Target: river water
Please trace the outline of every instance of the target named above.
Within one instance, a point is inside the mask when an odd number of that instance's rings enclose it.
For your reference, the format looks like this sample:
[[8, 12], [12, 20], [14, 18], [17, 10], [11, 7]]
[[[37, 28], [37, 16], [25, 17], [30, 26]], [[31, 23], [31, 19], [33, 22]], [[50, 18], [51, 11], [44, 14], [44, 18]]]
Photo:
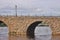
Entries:
[[8, 32], [9, 32], [7, 27], [4, 28], [0, 27], [0, 40], [60, 40], [60, 35], [54, 35], [56, 36], [48, 35], [35, 35], [33, 38], [32, 35], [29, 37], [28, 38], [29, 34], [28, 36], [24, 35], [9, 35]]
[[27, 36], [23, 35], [24, 36], [18, 35], [20, 36], [12, 35], [7, 35], [9, 36], [5, 35], [0, 35], [0, 40], [60, 40], [60, 36], [54, 35], [56, 36], [51, 36], [47, 35], [39, 36], [40, 35], [33, 37], [35, 38], [28, 38]]

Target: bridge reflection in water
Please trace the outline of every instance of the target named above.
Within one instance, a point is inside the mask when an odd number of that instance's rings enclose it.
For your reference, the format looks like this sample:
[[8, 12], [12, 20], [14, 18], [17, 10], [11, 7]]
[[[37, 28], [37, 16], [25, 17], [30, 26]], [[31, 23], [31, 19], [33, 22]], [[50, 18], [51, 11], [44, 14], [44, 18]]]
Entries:
[[[0, 40], [60, 40], [60, 36], [56, 36], [48, 35], [35, 35], [33, 38], [32, 35], [29, 37], [28, 37], [25, 35], [8, 35], [8, 31], [6, 27], [4, 28], [0, 28]], [[3, 30], [1, 32], [1, 29], [5, 29]]]
[[28, 37], [24, 35], [25, 36], [20, 36], [8, 35], [9, 36], [5, 35], [0, 35], [0, 40], [60, 40], [60, 36], [54, 36], [46, 35], [40, 36], [38, 35], [37, 37], [37, 35], [33, 38], [28, 38]]

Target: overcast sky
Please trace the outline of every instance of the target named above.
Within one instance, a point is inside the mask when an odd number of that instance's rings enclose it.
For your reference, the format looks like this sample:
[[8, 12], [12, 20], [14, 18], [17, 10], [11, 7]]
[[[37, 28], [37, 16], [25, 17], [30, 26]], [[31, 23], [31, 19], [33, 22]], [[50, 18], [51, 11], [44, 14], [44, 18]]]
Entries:
[[50, 15], [55, 16], [60, 16], [60, 0], [0, 0], [0, 15], [5, 15], [9, 14], [10, 15], [15, 15], [15, 11], [11, 9], [14, 9], [15, 5], [17, 5], [19, 10], [18, 11], [18, 15], [22, 15], [20, 14], [25, 15], [38, 15], [42, 16], [40, 15], [52, 16]]

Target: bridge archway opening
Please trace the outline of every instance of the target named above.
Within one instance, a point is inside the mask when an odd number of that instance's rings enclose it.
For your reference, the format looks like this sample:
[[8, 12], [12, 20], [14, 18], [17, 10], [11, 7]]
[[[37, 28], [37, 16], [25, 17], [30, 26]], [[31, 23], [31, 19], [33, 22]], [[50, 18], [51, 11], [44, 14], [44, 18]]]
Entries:
[[38, 24], [42, 23], [42, 21], [35, 21], [37, 22], [32, 22], [34, 23], [30, 24], [27, 30], [27, 36], [33, 38], [34, 37], [34, 33], [35, 29]]
[[49, 25], [45, 24], [42, 24], [42, 21], [37, 21], [35, 22], [30, 25], [29, 26], [27, 30], [27, 36], [30, 38], [34, 38], [36, 35], [37, 32], [37, 35], [48, 35], [52, 34], [52, 31]]
[[52, 33], [51, 27], [47, 24], [39, 24], [35, 29], [34, 33], [36, 37], [36, 35], [51, 35]]
[[0, 21], [0, 34], [3, 35], [8, 35], [9, 31], [8, 26], [2, 21]]

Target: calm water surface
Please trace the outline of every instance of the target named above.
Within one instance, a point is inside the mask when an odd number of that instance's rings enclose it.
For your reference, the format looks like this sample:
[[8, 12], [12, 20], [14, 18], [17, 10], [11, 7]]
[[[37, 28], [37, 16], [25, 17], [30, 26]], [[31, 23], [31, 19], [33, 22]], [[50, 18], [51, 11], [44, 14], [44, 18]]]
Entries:
[[[32, 35], [31, 36], [21, 35], [8, 35], [8, 31], [7, 30], [9, 29], [5, 28], [0, 28], [0, 40], [60, 40], [60, 35], [54, 35], [56, 36], [48, 35], [35, 35], [33, 38]], [[4, 30], [3, 31], [3, 29], [4, 29]]]
[[42, 35], [44, 36], [38, 35], [37, 35], [33, 38], [30, 37], [30, 38], [25, 35], [21, 36], [23, 35], [14, 36], [16, 35], [4, 35], [6, 34], [2, 35], [1, 33], [0, 38], [0, 40], [60, 40], [60, 36], [58, 35], [53, 36], [47, 35]]

